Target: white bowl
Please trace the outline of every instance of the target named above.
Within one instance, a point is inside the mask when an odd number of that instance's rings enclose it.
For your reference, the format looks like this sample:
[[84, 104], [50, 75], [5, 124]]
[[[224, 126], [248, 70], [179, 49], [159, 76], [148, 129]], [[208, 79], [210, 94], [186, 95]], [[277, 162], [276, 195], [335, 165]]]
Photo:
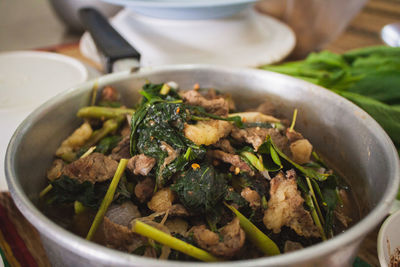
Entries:
[[400, 209], [394, 213], [386, 219], [381, 228], [378, 235], [377, 245], [378, 253], [379, 260], [382, 267], [386, 267], [389, 266], [390, 260], [390, 256], [395, 252], [396, 248], [400, 248], [400, 230], [399, 232], [400, 224]]

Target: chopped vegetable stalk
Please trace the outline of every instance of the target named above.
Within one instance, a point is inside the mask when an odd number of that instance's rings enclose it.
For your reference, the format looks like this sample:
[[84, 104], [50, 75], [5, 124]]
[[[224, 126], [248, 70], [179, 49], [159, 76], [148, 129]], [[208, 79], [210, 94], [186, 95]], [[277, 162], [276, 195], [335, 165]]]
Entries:
[[123, 174], [127, 164], [128, 160], [126, 159], [121, 159], [119, 163], [118, 167], [113, 178], [104, 198], [97, 213], [89, 231], [86, 237], [87, 240], [91, 240], [96, 231], [98, 227], [101, 223], [108, 208], [112, 201], [117, 187], [120, 179]]
[[207, 262], [220, 261], [220, 259], [205, 251], [201, 249], [187, 243], [181, 240], [159, 230], [140, 221], [136, 221], [133, 226], [132, 229], [134, 232], [154, 240], [164, 245], [181, 252], [199, 260]]
[[51, 192], [52, 187], [53, 188], [52, 184], [50, 184], [40, 192], [39, 197], [39, 198], [43, 198], [50, 190]]
[[276, 146], [273, 142], [270, 136], [267, 137], [267, 142], [271, 142], [272, 145], [274, 149], [278, 154], [281, 157], [287, 161], [306, 176], [317, 180], [319, 181], [323, 181], [327, 179], [329, 175], [320, 173], [310, 168], [304, 167], [298, 164], [293, 161]]
[[267, 255], [271, 256], [280, 254], [278, 246], [266, 235], [261, 231], [249, 220], [236, 209], [232, 206], [226, 203], [224, 203], [238, 218], [240, 222], [240, 226], [241, 226], [247, 235], [247, 236], [258, 249]]
[[83, 154], [82, 155], [80, 158], [84, 158], [88, 156], [92, 153], [93, 153], [94, 150], [95, 152], [96, 146], [93, 146], [91, 147]]
[[256, 155], [255, 155], [252, 153], [247, 151], [243, 151], [242, 153], [241, 151], [241, 156], [245, 157], [251, 164], [253, 166], [259, 171], [262, 172], [266, 170], [263, 164], [261, 156], [259, 159]]
[[160, 91], [160, 94], [163, 95], [167, 95], [171, 89], [171, 88], [168, 84], [164, 83]]
[[305, 194], [305, 200], [307, 205], [309, 206], [312, 218], [313, 218], [315, 224], [320, 232], [322, 239], [323, 240], [327, 240], [324, 230], [320, 221], [314, 205], [311, 197], [310, 194]]
[[75, 201], [74, 204], [74, 208], [75, 214], [78, 214], [76, 215], [83, 213], [86, 209], [86, 208], [81, 202], [77, 201]]
[[291, 125], [289, 129], [289, 131], [293, 131], [294, 129], [294, 128], [296, 121], [298, 110], [296, 109], [294, 109], [293, 117]]
[[306, 178], [307, 184], [309, 188], [311, 196], [313, 200], [319, 217], [322, 223], [323, 224], [324, 224], [324, 220], [319, 206], [317, 201], [316, 196], [314, 192], [313, 187], [311, 183], [311, 181], [307, 176]]
[[105, 119], [109, 119], [116, 118], [119, 116], [128, 114], [132, 114], [136, 111], [134, 109], [120, 108], [105, 107], [97, 106], [87, 106], [89, 107], [84, 107], [79, 110], [77, 114], [78, 117], [85, 118]]
[[124, 118], [123, 116], [119, 116], [114, 119], [110, 119], [104, 122], [102, 128], [94, 132], [90, 138], [85, 145], [85, 147], [90, 147], [96, 144], [102, 139], [110, 133], [118, 129], [119, 126], [122, 122]]
[[97, 79], [94, 83], [92, 90], [92, 93], [90, 105], [93, 106], [95, 105], [98, 91], [99, 88], [98, 81]]

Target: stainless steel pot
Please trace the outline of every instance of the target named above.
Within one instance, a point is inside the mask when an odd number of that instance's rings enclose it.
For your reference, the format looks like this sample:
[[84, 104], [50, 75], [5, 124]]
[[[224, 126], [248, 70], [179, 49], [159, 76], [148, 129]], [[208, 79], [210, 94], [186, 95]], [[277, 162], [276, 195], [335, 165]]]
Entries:
[[[97, 80], [88, 82], [57, 96], [43, 105], [31, 114], [17, 129], [8, 147], [5, 164], [7, 181], [13, 198], [18, 208], [39, 231], [50, 260], [55, 266], [193, 266], [197, 265], [218, 266], [297, 266], [345, 266], [351, 263], [363, 238], [371, 230], [379, 223], [387, 213], [399, 186], [399, 161], [397, 153], [390, 139], [378, 124], [366, 113], [348, 101], [324, 89], [306, 82], [282, 75], [259, 70], [210, 66], [188, 65], [184, 66], [169, 66], [142, 70], [137, 73], [122, 72], [101, 77]], [[43, 215], [37, 206], [39, 191], [45, 187], [45, 172], [51, 163], [54, 152], [62, 140], [80, 124], [75, 115], [77, 110], [89, 102], [92, 87], [97, 83], [100, 87], [111, 84], [120, 90], [126, 103], [135, 103], [139, 95], [138, 90], [148, 80], [155, 82], [175, 81], [183, 88], [190, 88], [197, 82], [203, 87], [213, 87], [232, 94], [241, 108], [257, 105], [268, 96], [281, 110], [283, 115], [290, 119], [294, 107], [300, 109], [296, 126], [314, 145], [347, 179], [353, 189], [359, 204], [363, 219], [345, 232], [326, 242], [295, 252], [272, 257], [221, 263], [193, 263], [156, 260], [127, 254], [92, 243], [65, 230]]]

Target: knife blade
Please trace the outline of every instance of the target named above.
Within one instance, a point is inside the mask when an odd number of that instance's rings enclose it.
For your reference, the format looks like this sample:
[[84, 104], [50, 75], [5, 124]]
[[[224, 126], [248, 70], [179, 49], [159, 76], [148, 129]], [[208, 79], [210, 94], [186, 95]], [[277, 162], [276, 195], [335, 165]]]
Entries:
[[128, 69], [133, 70], [137, 70], [140, 66], [140, 53], [125, 40], [112, 26], [108, 21], [100, 12], [93, 8], [83, 8], [79, 10], [79, 17], [85, 29], [90, 33], [97, 48], [101, 53], [101, 57], [105, 72], [109, 73]]

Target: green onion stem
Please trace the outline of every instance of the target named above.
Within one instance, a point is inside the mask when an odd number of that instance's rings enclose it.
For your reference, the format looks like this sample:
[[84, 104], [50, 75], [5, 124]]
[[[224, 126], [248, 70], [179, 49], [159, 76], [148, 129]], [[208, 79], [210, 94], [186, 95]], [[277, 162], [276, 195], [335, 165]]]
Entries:
[[104, 198], [96, 215], [94, 220], [86, 237], [87, 240], [91, 240], [97, 229], [103, 220], [105, 214], [114, 197], [115, 192], [121, 177], [123, 174], [127, 164], [128, 160], [126, 159], [121, 159], [118, 166], [113, 178], [108, 189]]
[[315, 204], [316, 209], [322, 224], [324, 224], [324, 220], [319, 206], [317, 201], [315, 193], [309, 177], [306, 177], [307, 184], [309, 188], [312, 198]]
[[311, 215], [313, 219], [315, 224], [320, 232], [323, 241], [327, 240], [325, 233], [320, 221], [314, 205], [311, 197], [310, 194], [305, 194], [305, 200], [310, 209]]
[[293, 117], [291, 125], [289, 129], [289, 131], [293, 131], [294, 129], [294, 128], [296, 121], [298, 110], [296, 109], [294, 109]]
[[236, 209], [232, 206], [224, 202], [224, 203], [238, 218], [241, 226], [249, 239], [259, 250], [269, 256], [281, 254], [280, 253], [278, 246], [266, 235], [260, 230], [249, 220]]
[[181, 252], [199, 260], [207, 262], [220, 261], [220, 259], [205, 251], [187, 243], [164, 232], [142, 222], [137, 220], [133, 225], [132, 230], [136, 233], [149, 238], [171, 248]]
[[134, 109], [120, 108], [105, 107], [99, 106], [88, 106], [82, 108], [77, 112], [77, 116], [83, 118], [105, 119], [110, 119], [115, 118], [121, 115], [129, 114], [133, 114], [135, 111]]
[[50, 184], [40, 192], [39, 197], [39, 198], [43, 198], [50, 190], [51, 192], [52, 187], [53, 188], [52, 184]]

